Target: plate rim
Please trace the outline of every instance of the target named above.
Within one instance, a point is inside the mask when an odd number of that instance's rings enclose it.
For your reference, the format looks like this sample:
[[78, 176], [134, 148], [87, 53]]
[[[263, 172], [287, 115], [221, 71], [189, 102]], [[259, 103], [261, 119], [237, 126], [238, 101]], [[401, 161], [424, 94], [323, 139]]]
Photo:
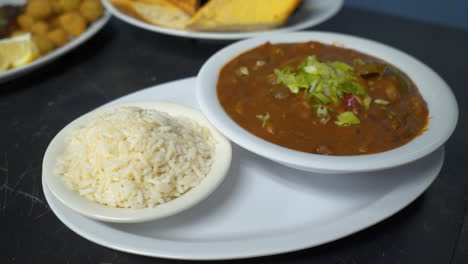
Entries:
[[[276, 248], [280, 247], [281, 249], [263, 250], [241, 254], [227, 250], [233, 248], [232, 242], [239, 248], [249, 250], [248, 246], [242, 244], [242, 240], [238, 240], [227, 242], [221, 242], [220, 241], [195, 243], [191, 242], [176, 242], [161, 239], [157, 240], [125, 232], [120, 230], [115, 230], [113, 240], [118, 236], [124, 236], [127, 246], [121, 244], [117, 245], [112, 239], [105, 239], [94, 232], [80, 230], [79, 223], [74, 223], [68, 220], [63, 212], [55, 207], [57, 206], [50, 202], [53, 197], [43, 181], [43, 190], [47, 201], [52, 210], [59, 220], [77, 234], [93, 242], [108, 248], [139, 255], [171, 259], [200, 260], [210, 260], [239, 259], [272, 255], [286, 253], [314, 247], [334, 241], [361, 231], [382, 221], [402, 210], [420, 196], [432, 183], [437, 178], [444, 163], [445, 151], [443, 146], [429, 155], [437, 155], [437, 168], [430, 175], [423, 178], [418, 182], [395, 189], [380, 197], [375, 202], [359, 211], [348, 216], [353, 221], [360, 224], [359, 228], [353, 228], [346, 232], [334, 231], [340, 234], [321, 241], [320, 243], [310, 243], [301, 239], [300, 245], [292, 246], [286, 242], [290, 242], [294, 240], [294, 235], [283, 236], [280, 243], [276, 243]], [[137, 91], [116, 99], [109, 103], [120, 102], [128, 96], [146, 92], [151, 89], [161, 89], [161, 86], [186, 85], [194, 82], [196, 78], [187, 78], [157, 85], [141, 90]], [[202, 254], [190, 254], [186, 247], [207, 247], [211, 247], [212, 255]], [[150, 242], [151, 247], [139, 247], [130, 242], [134, 237], [145, 242]], [[402, 200], [400, 193], [395, 194], [394, 192], [402, 192], [405, 188], [415, 189], [411, 192], [406, 192], [404, 201], [395, 205], [395, 199]], [[379, 216], [366, 214], [373, 206], [375, 211], [382, 207], [383, 202], [385, 206], [386, 212], [381, 211]], [[180, 246], [180, 250], [173, 250], [162, 247], [156, 247], [160, 245]], [[261, 243], [266, 240], [271, 240], [271, 237], [263, 238], [250, 240], [248, 241], [252, 242]], [[220, 250], [213, 250], [213, 244], [220, 248], [224, 248], [224, 253]], [[362, 218], [359, 214], [365, 214], [366, 223], [362, 224]], [[111, 227], [105, 226], [106, 229]], [[158, 252], [154, 251], [155, 247]], [[391, 206], [392, 210], [388, 210]]]
[[[229, 40], [235, 40], [274, 34], [296, 31], [312, 27], [322, 23], [328, 20], [337, 14], [344, 6], [344, 0], [331, 0], [336, 4], [328, 12], [318, 19], [307, 22], [308, 23], [303, 22], [299, 25], [287, 27], [279, 27], [279, 28], [266, 31], [244, 32], [199, 32], [180, 29], [174, 29], [150, 24], [130, 16], [117, 9], [109, 0], [101, 0], [106, 9], [115, 17], [133, 26], [157, 33], [174, 36], [195, 39]], [[318, 0], [303, 0], [306, 1], [320, 1]], [[330, 0], [324, 0], [327, 1], [332, 1]]]

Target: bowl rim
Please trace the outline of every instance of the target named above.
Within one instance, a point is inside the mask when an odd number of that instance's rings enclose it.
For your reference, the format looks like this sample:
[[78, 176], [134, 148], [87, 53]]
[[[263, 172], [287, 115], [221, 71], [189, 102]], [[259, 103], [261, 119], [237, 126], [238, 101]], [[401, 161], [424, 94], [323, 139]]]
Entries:
[[[162, 101], [144, 102], [138, 101], [105, 105], [89, 112], [79, 117], [64, 127], [51, 141], [46, 151], [43, 159], [42, 178], [53, 195], [63, 204], [67, 207], [85, 216], [101, 221], [119, 223], [134, 223], [154, 220], [170, 216], [181, 212], [194, 206], [209, 196], [223, 181], [231, 164], [232, 153], [231, 144], [217, 129], [213, 127], [200, 111], [190, 107]], [[123, 208], [117, 208], [100, 204], [88, 200], [66, 186], [55, 172], [55, 167], [57, 158], [63, 151], [66, 145], [65, 138], [75, 129], [88, 123], [97, 116], [107, 111], [124, 106], [137, 106], [146, 109], [155, 109], [169, 114], [172, 116], [184, 116], [209, 129], [215, 141], [215, 158], [210, 171], [205, 177], [200, 184], [194, 187], [179, 197], [172, 200], [166, 203], [158, 205], [152, 208], [135, 209]]]
[[[288, 166], [306, 170], [335, 173], [358, 172], [379, 170], [399, 166], [416, 160], [434, 151], [448, 139], [455, 129], [458, 118], [458, 107], [454, 94], [442, 78], [429, 67], [412, 56], [387, 45], [371, 40], [349, 35], [337, 33], [316, 31], [305, 31], [292, 33], [276, 34], [239, 41], [220, 50], [209, 58], [204, 64], [197, 75], [196, 90], [197, 99], [202, 111], [211, 123], [235, 143], [252, 152]], [[230, 60], [244, 52], [267, 42], [276, 43], [289, 43], [311, 41], [316, 41], [329, 44], [336, 44], [368, 54], [384, 60], [394, 65], [403, 71], [414, 81], [427, 104], [429, 109], [429, 124], [426, 132], [404, 145], [388, 151], [375, 154], [348, 156], [328, 156], [309, 153], [294, 150], [271, 143], [252, 134], [233, 121], [226, 113], [217, 98], [216, 85], [220, 69]]]

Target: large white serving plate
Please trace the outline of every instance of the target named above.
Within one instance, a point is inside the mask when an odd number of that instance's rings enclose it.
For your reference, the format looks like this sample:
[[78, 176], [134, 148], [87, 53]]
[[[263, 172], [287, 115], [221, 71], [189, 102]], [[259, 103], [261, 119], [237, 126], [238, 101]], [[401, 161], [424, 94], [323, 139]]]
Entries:
[[[61, 204], [50, 192], [43, 182], [44, 193], [51, 208], [64, 224], [81, 236], [101, 245], [118, 250], [148, 256], [180, 259], [205, 260], [242, 258], [275, 254], [298, 250], [323, 244], [357, 232], [381, 221], [399, 211], [423, 193], [437, 176], [443, 164], [444, 154], [443, 148], [417, 161], [404, 166], [382, 171], [353, 174], [323, 175], [291, 169], [247, 151], [234, 144], [231, 169], [222, 185], [206, 200], [184, 212], [161, 220], [137, 224], [113, 224], [96, 221], [82, 216]], [[128, 95], [110, 103], [149, 100], [162, 100], [194, 107], [198, 107], [195, 97], [195, 77], [156, 86]]]
[[107, 0], [102, 0], [103, 5], [116, 17], [132, 25], [148, 30], [159, 33], [181, 37], [201, 39], [209, 39], [228, 40], [249, 38], [273, 33], [290, 32], [305, 29], [317, 25], [327, 20], [336, 14], [340, 10], [343, 5], [343, 0], [303, 0], [303, 2], [295, 12], [291, 15], [286, 24], [279, 28], [265, 31], [237, 32], [201, 32], [168, 28], [147, 23], [141, 20], [135, 18], [121, 11]]
[[[105, 12], [101, 18], [89, 25], [87, 29], [84, 33], [77, 37], [73, 39], [65, 45], [56, 49], [49, 53], [45, 55], [40, 57], [32, 62], [23, 66], [17, 68], [11, 69], [5, 72], [0, 72], [0, 83], [19, 77], [36, 69], [43, 66], [52, 61], [69, 52], [85, 42], [101, 30], [108, 21], [111, 16], [109, 12]], [[25, 0], [5, 0], [1, 1], [0, 6], [9, 4], [16, 5], [21, 5], [25, 3]]]

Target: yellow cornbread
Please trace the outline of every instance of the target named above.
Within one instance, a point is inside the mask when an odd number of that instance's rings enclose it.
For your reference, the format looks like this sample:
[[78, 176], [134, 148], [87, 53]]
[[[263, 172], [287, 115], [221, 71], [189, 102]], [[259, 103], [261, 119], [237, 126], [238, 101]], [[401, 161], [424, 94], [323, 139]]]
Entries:
[[190, 21], [187, 25], [188, 29], [200, 31], [250, 31], [268, 29], [278, 27], [285, 23], [290, 14], [294, 11], [301, 1], [299, 0], [211, 0], [200, 9]]

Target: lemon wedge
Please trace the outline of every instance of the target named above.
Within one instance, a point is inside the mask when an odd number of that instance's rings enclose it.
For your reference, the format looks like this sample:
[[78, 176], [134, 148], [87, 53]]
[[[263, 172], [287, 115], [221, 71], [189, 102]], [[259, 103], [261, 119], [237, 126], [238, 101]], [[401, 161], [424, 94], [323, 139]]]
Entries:
[[[0, 58], [0, 64], [5, 65], [15, 68], [26, 64], [36, 59], [39, 55], [39, 51], [36, 45], [32, 39], [31, 34], [24, 34], [5, 39], [0, 41]], [[1, 62], [2, 58], [5, 62]]]

